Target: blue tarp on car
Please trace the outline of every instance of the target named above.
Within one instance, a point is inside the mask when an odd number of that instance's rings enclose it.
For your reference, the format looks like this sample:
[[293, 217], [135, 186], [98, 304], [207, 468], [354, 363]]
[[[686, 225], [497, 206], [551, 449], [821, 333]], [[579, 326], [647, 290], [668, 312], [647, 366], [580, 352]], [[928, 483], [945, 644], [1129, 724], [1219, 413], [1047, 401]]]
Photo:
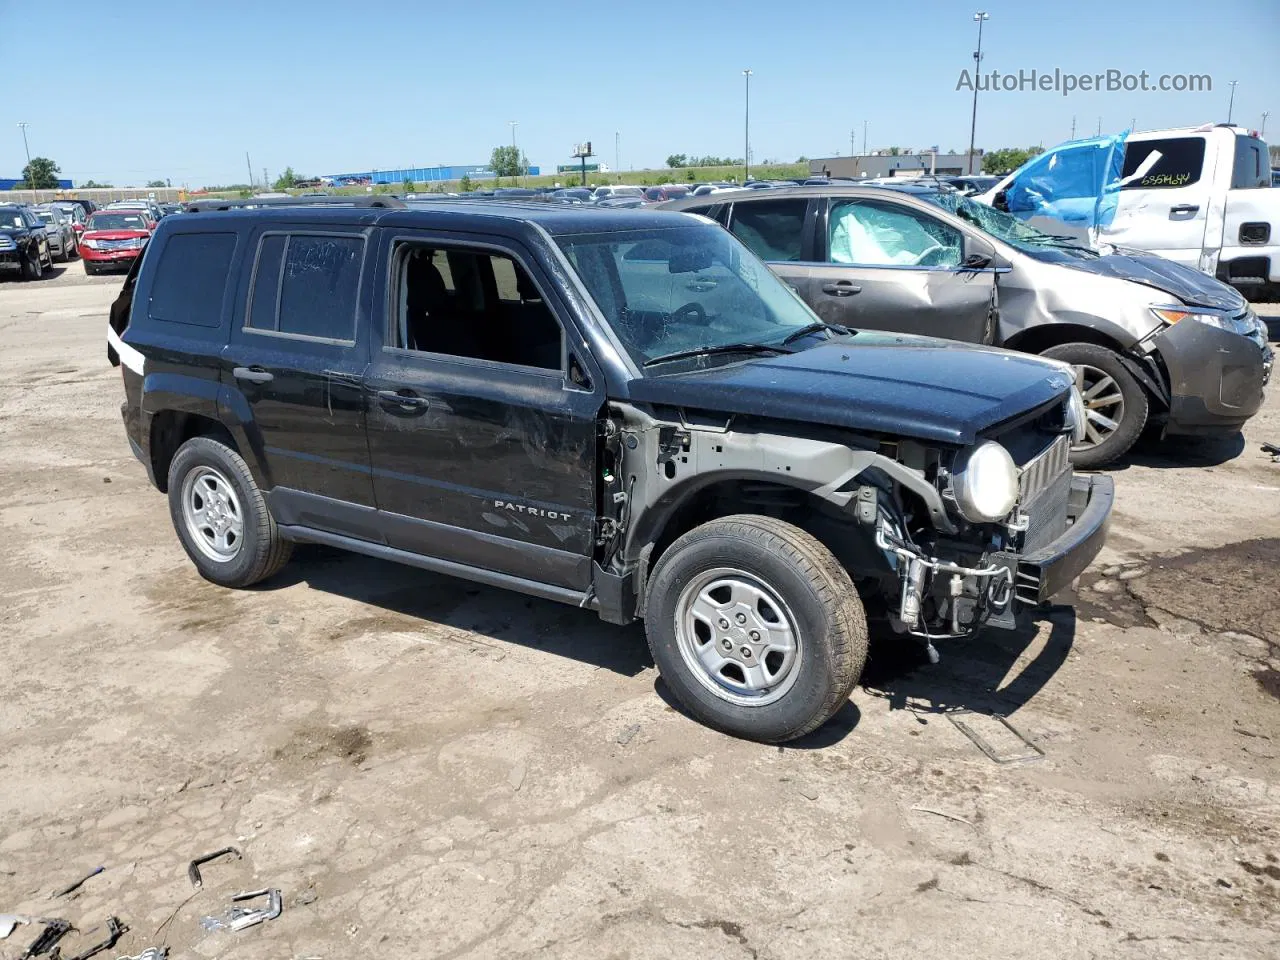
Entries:
[[1009, 212], [1023, 219], [1046, 217], [1077, 227], [1104, 227], [1110, 224], [1115, 215], [1128, 130], [1123, 134], [1066, 142], [1034, 157], [1016, 171], [1004, 194]]

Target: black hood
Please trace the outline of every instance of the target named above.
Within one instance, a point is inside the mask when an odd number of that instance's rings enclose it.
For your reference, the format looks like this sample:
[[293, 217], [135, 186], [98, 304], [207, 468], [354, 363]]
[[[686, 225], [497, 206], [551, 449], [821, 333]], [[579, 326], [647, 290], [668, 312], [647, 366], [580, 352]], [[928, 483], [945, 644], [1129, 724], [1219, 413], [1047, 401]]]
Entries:
[[942, 340], [863, 331], [852, 337], [827, 342], [801, 352], [630, 380], [628, 393], [635, 401], [720, 412], [826, 424], [856, 430], [958, 445], [973, 443], [980, 431], [1066, 395], [1072, 382], [1067, 372], [1029, 355]]
[[1138, 282], [1169, 294], [1187, 306], [1226, 310], [1233, 314], [1241, 312], [1247, 307], [1244, 297], [1233, 288], [1201, 272], [1162, 257], [1130, 248], [1116, 247], [1113, 252], [1094, 259], [1065, 262], [1066, 266], [1106, 276]]

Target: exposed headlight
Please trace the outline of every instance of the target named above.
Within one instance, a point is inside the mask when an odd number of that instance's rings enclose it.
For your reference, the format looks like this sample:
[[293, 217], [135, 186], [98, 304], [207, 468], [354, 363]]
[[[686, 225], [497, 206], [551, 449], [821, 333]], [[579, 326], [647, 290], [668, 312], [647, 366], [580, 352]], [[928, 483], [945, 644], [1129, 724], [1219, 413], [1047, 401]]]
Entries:
[[1017, 468], [1011, 456], [1000, 444], [989, 441], [959, 453], [951, 472], [952, 494], [962, 515], [972, 522], [994, 522], [1008, 515], [1015, 505], [1019, 493]]
[[1087, 413], [1082, 396], [1078, 388], [1074, 384], [1071, 389], [1066, 412], [1066, 424], [1071, 431], [1073, 442], [1078, 444], [1084, 441], [1087, 435], [1086, 428]]
[[1152, 312], [1165, 324], [1173, 325], [1186, 320], [1191, 320], [1232, 333], [1248, 335], [1252, 332], [1252, 323], [1247, 316], [1237, 319], [1219, 311], [1176, 307], [1151, 307]]
[[81, 246], [91, 249], [97, 249], [98, 245], [98, 240], [90, 238], [88, 239], [83, 239], [79, 242]]

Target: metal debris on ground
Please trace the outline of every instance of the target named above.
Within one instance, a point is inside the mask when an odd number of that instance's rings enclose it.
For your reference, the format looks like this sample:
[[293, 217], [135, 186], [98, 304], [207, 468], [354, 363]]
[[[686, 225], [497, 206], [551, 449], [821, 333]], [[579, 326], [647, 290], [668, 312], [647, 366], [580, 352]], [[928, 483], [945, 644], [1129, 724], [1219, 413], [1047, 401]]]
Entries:
[[93, 877], [105, 872], [105, 866], [100, 866], [95, 869], [80, 879], [52, 893], [50, 897], [52, 899], [61, 897], [72, 893], [79, 889], [83, 884]]
[[116, 958], [118, 960], [167, 960], [168, 954], [168, 946], [156, 946], [147, 948], [135, 956], [123, 957]]
[[228, 846], [190, 861], [188, 868], [189, 879], [194, 887], [201, 889], [203, 882], [199, 866], [226, 855], [231, 855], [238, 859], [242, 859], [242, 854], [238, 849], [232, 846]]
[[[1044, 752], [1016, 729], [1003, 715], [977, 713], [967, 710], [955, 710], [946, 714], [951, 723], [977, 746], [985, 755], [998, 764], [1007, 764], [1039, 760], [1045, 756]], [[986, 724], [988, 720], [997, 734], [1007, 731], [1022, 745], [1028, 749], [1001, 753], [986, 739], [979, 734], [975, 727]]]
[[70, 922], [61, 919], [51, 918], [38, 918], [34, 921], [45, 926], [41, 933], [28, 947], [22, 956], [22, 960], [29, 960], [52, 951], [60, 940], [74, 928]]
[[107, 918], [107, 934], [103, 940], [71, 957], [63, 958], [58, 957], [54, 960], [86, 960], [115, 946], [119, 939], [130, 929], [114, 916]]
[[1263, 443], [1261, 448], [1264, 453], [1271, 455], [1273, 463], [1280, 463], [1280, 445], [1269, 443]]
[[264, 897], [268, 899], [265, 906], [257, 909], [234, 906], [220, 915], [203, 917], [199, 923], [205, 930], [214, 931], [226, 929], [235, 932], [281, 916], [283, 906], [281, 890], [274, 888], [241, 893], [232, 897], [232, 903], [240, 903]]

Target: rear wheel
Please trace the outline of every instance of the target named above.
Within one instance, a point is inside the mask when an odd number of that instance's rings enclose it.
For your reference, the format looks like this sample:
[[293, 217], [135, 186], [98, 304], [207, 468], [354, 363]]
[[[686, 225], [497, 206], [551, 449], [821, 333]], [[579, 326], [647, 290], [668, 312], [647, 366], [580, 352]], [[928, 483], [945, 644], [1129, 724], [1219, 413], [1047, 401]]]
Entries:
[[1086, 438], [1072, 447], [1071, 460], [1075, 466], [1087, 469], [1099, 468], [1122, 457], [1138, 439], [1147, 421], [1149, 410], [1147, 391], [1125, 367], [1119, 355], [1109, 348], [1089, 343], [1069, 343], [1046, 349], [1042, 355], [1071, 364], [1075, 370], [1076, 384], [1083, 398], [1086, 412]]
[[24, 259], [22, 263], [22, 276], [24, 280], [38, 280], [42, 278], [44, 271], [38, 247], [37, 248], [34, 258], [30, 257]]
[[748, 739], [777, 743], [795, 739], [820, 727], [844, 705], [862, 670], [868, 648], [865, 611], [847, 573], [826, 547], [805, 531], [775, 518], [741, 514], [713, 521], [691, 530], [672, 544], [657, 561], [646, 592], [645, 625], [651, 651], [664, 681], [689, 712], [713, 728]]
[[203, 577], [222, 586], [247, 587], [274, 574], [289, 560], [293, 543], [284, 540], [246, 463], [235, 450], [216, 438], [202, 436], [186, 441], [174, 455], [167, 478], [171, 518], [182, 545]]

